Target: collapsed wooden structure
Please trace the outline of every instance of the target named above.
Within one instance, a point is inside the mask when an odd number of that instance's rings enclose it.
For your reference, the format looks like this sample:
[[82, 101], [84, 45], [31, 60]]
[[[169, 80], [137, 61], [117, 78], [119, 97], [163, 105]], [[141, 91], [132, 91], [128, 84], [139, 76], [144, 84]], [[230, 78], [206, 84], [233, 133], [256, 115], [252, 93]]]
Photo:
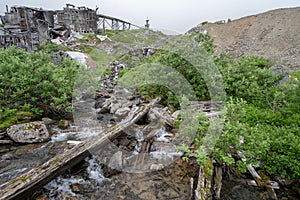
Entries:
[[23, 6], [14, 6], [9, 10], [7, 5], [5, 15], [0, 17], [3, 26], [0, 30], [0, 48], [7, 48], [11, 46], [14, 46], [28, 50], [38, 50], [40, 43], [50, 39], [52, 30], [57, 26], [72, 31], [83, 34], [86, 33], [96, 33], [101, 32], [103, 33], [107, 30], [129, 30], [133, 28], [139, 28], [138, 26], [134, 25], [129, 22], [113, 17], [101, 14], [98, 14], [98, 7], [94, 10], [83, 6], [77, 7], [71, 4], [66, 4], [66, 7], [61, 10], [45, 10], [41, 8], [34, 8]]

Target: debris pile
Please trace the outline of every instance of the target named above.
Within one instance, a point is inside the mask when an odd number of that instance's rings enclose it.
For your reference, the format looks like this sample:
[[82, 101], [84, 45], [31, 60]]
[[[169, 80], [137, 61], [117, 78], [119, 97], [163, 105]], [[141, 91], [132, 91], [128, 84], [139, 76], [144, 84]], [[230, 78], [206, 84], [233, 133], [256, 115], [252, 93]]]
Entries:
[[51, 39], [55, 39], [59, 41], [66, 41], [68, 38], [77, 34], [90, 33], [96, 33], [98, 28], [97, 23], [98, 18], [97, 13], [98, 9], [94, 10], [82, 6], [75, 8], [73, 4], [69, 4], [62, 10], [53, 11], [51, 10], [44, 10], [41, 8], [33, 8], [22, 6], [12, 6], [9, 12], [8, 8], [7, 9], [4, 16], [0, 16], [3, 25], [0, 29], [0, 48], [7, 48], [11, 46], [15, 46], [18, 48], [22, 48], [28, 51], [34, 50], [38, 50], [40, 44]]

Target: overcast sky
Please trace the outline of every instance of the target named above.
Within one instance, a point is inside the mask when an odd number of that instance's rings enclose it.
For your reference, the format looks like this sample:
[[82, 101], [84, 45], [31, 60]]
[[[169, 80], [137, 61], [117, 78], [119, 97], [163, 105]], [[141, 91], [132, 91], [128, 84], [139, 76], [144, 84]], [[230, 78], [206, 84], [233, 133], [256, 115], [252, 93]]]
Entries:
[[143, 26], [147, 17], [150, 19], [150, 24], [152, 28], [163, 29], [181, 33], [186, 31], [204, 21], [208, 21], [212, 22], [224, 19], [237, 19], [246, 16], [256, 14], [278, 8], [295, 7], [300, 6], [300, 0], [83, 0], [69, 0], [65, 1], [57, 0], [0, 0], [0, 14], [4, 15], [5, 9], [5, 5], [13, 6], [14, 5], [23, 5], [35, 7], [42, 7], [45, 9], [62, 9], [65, 5], [66, 2], [80, 6], [86, 6], [93, 9], [98, 5], [100, 13], [113, 16], [130, 22], [137, 25]]

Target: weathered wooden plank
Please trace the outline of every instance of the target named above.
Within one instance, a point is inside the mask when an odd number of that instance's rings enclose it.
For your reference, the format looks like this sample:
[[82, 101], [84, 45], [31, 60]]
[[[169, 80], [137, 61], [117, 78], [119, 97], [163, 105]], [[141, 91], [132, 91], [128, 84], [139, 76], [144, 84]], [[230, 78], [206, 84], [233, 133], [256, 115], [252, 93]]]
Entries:
[[122, 130], [130, 126], [136, 122], [144, 116], [154, 104], [158, 103], [161, 99], [156, 99], [147, 105], [143, 105], [130, 112], [127, 118], [123, 120], [118, 124], [110, 128], [105, 130], [100, 134], [88, 140], [81, 143], [66, 151], [62, 154], [58, 155], [51, 159], [47, 162], [40, 166], [25, 173], [21, 176], [1, 185], [0, 188], [0, 200], [23, 199], [31, 195], [33, 191], [38, 190], [50, 181], [71, 167], [77, 164], [93, 152], [98, 150], [102, 148], [112, 140], [119, 136]]

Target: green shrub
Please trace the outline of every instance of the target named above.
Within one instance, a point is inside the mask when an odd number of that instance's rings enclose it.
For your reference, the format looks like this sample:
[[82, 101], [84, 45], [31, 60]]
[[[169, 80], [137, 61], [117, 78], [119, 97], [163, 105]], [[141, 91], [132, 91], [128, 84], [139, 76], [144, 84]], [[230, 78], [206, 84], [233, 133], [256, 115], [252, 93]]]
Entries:
[[[77, 70], [79, 69], [79, 65], [75, 62], [65, 58], [61, 66], [57, 66], [53, 64], [48, 53], [42, 51], [29, 53], [23, 50], [16, 49], [14, 46], [5, 50], [0, 48], [0, 104], [3, 111], [5, 112], [16, 109], [20, 111], [28, 111], [38, 115], [52, 113], [61, 113], [71, 109], [71, 101], [74, 82]], [[5, 115], [2, 117], [6, 117], [9, 115]]]
[[213, 40], [208, 34], [200, 33], [199, 34], [194, 37], [196, 38], [194, 38], [196, 42], [200, 43], [203, 48], [210, 54], [214, 53], [216, 47], [214, 43], [213, 44]]

